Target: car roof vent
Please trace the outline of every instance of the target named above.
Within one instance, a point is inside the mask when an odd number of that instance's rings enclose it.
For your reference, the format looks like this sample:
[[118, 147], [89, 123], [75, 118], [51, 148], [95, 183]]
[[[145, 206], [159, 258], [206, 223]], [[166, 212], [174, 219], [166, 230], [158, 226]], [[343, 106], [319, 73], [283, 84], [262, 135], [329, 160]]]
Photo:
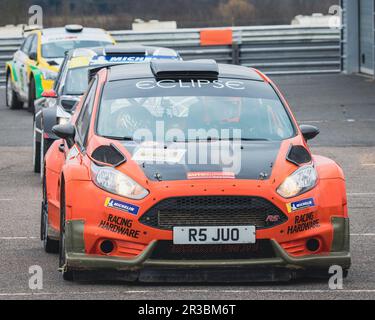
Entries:
[[215, 60], [204, 60], [182, 61], [168, 61], [156, 60], [151, 62], [151, 69], [155, 77], [159, 80], [167, 79], [178, 80], [208, 80], [212, 81], [218, 79], [219, 71], [218, 66]]
[[310, 163], [312, 160], [311, 155], [305, 147], [301, 145], [291, 145], [288, 152], [286, 159], [287, 160], [292, 163], [298, 166], [306, 163]]
[[115, 145], [111, 144], [109, 145], [102, 145], [95, 149], [91, 156], [91, 158], [95, 161], [97, 161], [97, 164], [101, 165], [106, 164], [116, 167], [120, 165], [125, 162], [126, 162], [126, 158], [118, 149]]
[[65, 30], [68, 32], [74, 33], [78, 33], [83, 31], [83, 26], [81, 25], [77, 25], [73, 24], [71, 25], [67, 25], [65, 26]]

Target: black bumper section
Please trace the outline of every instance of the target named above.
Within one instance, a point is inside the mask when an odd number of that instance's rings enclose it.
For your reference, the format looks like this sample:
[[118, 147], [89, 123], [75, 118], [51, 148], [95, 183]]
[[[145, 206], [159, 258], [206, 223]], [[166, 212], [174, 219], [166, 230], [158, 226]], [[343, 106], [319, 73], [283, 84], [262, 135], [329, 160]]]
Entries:
[[351, 258], [349, 250], [350, 243], [349, 228], [349, 219], [336, 217], [331, 220], [334, 230], [334, 238], [330, 255], [314, 255], [298, 258], [290, 257], [276, 241], [270, 240], [275, 254], [274, 258], [238, 260], [152, 260], [150, 257], [156, 245], [156, 241], [152, 242], [140, 255], [133, 259], [129, 259], [85, 254], [83, 236], [84, 222], [76, 220], [67, 222], [66, 231], [66, 244], [67, 256], [65, 270], [74, 271], [74, 280], [94, 279], [99, 280], [114, 280], [152, 282], [252, 282], [287, 281], [303, 277], [329, 277], [328, 270], [330, 266], [335, 265], [342, 266], [345, 275], [351, 264]]

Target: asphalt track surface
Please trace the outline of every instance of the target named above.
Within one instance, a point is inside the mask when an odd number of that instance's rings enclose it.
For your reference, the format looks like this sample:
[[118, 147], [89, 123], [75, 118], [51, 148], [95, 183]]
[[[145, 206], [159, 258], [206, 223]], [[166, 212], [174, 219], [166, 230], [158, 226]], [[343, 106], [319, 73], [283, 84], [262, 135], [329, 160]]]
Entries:
[[[315, 76], [286, 76], [274, 78], [286, 94], [299, 122], [317, 125], [321, 130], [321, 134], [311, 143], [314, 153], [323, 155], [333, 158], [343, 167], [346, 174], [349, 197], [349, 210], [351, 217], [351, 243], [353, 263], [349, 276], [344, 282], [344, 290], [330, 290], [327, 281], [302, 281], [287, 283], [257, 284], [244, 285], [236, 284], [160, 285], [117, 283], [66, 283], [57, 271], [58, 257], [44, 253], [39, 238], [39, 227], [41, 192], [39, 177], [32, 172], [32, 116], [25, 110], [12, 111], [5, 107], [4, 89], [0, 89], [0, 299], [182, 299], [364, 299], [375, 299], [375, 207], [374, 203], [375, 193], [375, 83], [367, 78], [356, 76], [333, 75]], [[43, 268], [43, 290], [29, 290], [29, 266], [38, 265]]]

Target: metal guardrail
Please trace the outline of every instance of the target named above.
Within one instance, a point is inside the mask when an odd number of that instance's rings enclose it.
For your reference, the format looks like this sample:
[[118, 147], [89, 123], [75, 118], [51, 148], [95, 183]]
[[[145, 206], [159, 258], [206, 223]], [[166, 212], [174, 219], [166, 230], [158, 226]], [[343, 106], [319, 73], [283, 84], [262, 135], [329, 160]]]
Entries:
[[[200, 46], [200, 29], [181, 29], [170, 31], [138, 32], [130, 31], [112, 31], [111, 33], [118, 43], [139, 43], [147, 45], [165, 46], [178, 50], [184, 59], [213, 59], [223, 63], [231, 63], [258, 68], [268, 74], [305, 74], [341, 72], [340, 30], [320, 27], [272, 26], [260, 27], [233, 27], [233, 44], [225, 46]], [[0, 38], [0, 83], [4, 82], [4, 69], [5, 61], [10, 59], [21, 43], [22, 38]]]

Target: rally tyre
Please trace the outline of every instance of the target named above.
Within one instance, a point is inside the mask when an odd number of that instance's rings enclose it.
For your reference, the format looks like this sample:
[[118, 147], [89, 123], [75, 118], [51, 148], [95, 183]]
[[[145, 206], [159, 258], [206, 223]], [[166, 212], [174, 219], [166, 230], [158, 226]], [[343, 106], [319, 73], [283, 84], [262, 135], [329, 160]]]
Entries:
[[36, 94], [35, 81], [33, 77], [30, 80], [29, 88], [28, 103], [28, 110], [29, 112], [34, 114], [35, 112], [35, 106]]
[[36, 134], [36, 123], [34, 119], [33, 132], [33, 169], [35, 173], [40, 173], [41, 171], [41, 147], [41, 143], [37, 141]]
[[54, 254], [59, 253], [59, 242], [60, 241], [51, 239], [48, 234], [49, 225], [48, 218], [48, 203], [47, 199], [46, 182], [44, 178], [43, 185], [43, 199], [41, 209], [41, 238], [45, 252]]
[[64, 280], [69, 281], [73, 281], [73, 271], [69, 270], [67, 266], [66, 265], [66, 261], [65, 238], [65, 224], [66, 226], [65, 219], [66, 215], [65, 192], [65, 186], [64, 181], [62, 178], [61, 187], [60, 210], [60, 235], [59, 258], [59, 269], [61, 270], [62, 274]]
[[12, 85], [11, 75], [9, 71], [7, 72], [6, 81], [6, 104], [10, 109], [14, 110], [23, 108], [23, 104], [22, 101], [19, 100], [17, 95], [15, 91], [13, 90]]

